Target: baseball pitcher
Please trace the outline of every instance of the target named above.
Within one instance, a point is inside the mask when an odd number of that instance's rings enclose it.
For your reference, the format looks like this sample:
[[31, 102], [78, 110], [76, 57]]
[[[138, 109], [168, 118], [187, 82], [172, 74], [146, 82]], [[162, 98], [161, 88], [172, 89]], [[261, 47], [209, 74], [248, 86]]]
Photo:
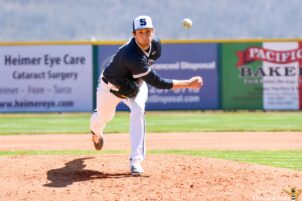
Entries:
[[203, 81], [199, 75], [188, 80], [175, 80], [163, 78], [152, 69], [152, 64], [161, 56], [161, 44], [159, 40], [155, 35], [155, 31], [152, 23], [152, 19], [148, 16], [138, 16], [133, 20], [132, 35], [133, 37], [117, 51], [112, 60], [104, 70], [100, 76], [97, 91], [97, 104], [95, 112], [91, 115], [90, 127], [92, 135], [92, 140], [96, 150], [101, 150], [104, 142], [103, 130], [108, 122], [113, 118], [116, 110], [116, 106], [122, 101], [130, 108], [130, 137], [131, 141], [130, 168], [131, 175], [136, 176], [142, 175], [144, 171], [141, 165], [141, 163], [145, 157], [146, 150], [145, 143], [145, 106], [148, 95], [148, 91], [147, 84], [160, 89], [170, 89], [187, 88], [198, 89], [202, 87]]

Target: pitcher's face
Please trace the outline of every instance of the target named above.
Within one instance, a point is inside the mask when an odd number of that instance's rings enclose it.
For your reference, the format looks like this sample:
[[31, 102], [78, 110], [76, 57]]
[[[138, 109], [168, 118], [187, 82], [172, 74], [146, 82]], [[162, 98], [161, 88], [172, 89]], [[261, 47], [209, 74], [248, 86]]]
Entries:
[[136, 30], [133, 34], [133, 35], [136, 40], [136, 41], [144, 50], [149, 48], [150, 45], [154, 34], [154, 30], [151, 28], [148, 28], [144, 29]]

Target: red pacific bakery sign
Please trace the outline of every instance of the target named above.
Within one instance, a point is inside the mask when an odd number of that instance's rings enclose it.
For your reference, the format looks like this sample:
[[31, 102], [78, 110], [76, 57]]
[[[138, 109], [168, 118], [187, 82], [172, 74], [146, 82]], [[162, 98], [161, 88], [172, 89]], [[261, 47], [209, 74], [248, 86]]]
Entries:
[[292, 49], [294, 50], [279, 51], [267, 49], [260, 47], [250, 47], [243, 51], [237, 51], [238, 61], [236, 65], [237, 67], [256, 61], [265, 61], [273, 63], [282, 64], [290, 63], [300, 61], [301, 63], [302, 57], [302, 48]]

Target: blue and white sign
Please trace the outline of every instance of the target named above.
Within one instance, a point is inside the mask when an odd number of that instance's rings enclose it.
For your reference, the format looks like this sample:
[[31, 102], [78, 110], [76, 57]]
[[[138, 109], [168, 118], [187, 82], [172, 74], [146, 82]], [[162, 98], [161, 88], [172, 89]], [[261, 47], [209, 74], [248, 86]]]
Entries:
[[[150, 67], [152, 68], [163, 77], [173, 79], [188, 79], [194, 76], [203, 76], [204, 86], [201, 90], [186, 89], [172, 90], [165, 90], [157, 89], [149, 85], [149, 97], [146, 106], [146, 110], [174, 110], [217, 109], [219, 105], [218, 96], [218, 72], [217, 68], [218, 64], [217, 60], [217, 44], [163, 44], [161, 57]], [[121, 45], [101, 45], [98, 49], [98, 62], [100, 66], [100, 72], [109, 63], [113, 56]], [[127, 106], [120, 104], [117, 110], [127, 110]]]
[[58, 46], [52, 45], [46, 45], [38, 46], [1, 46], [0, 49], [0, 112], [57, 112], [92, 111], [92, 98], [93, 88], [91, 76], [92, 76], [92, 49], [91, 45], [62, 45]]
[[218, 109], [218, 92], [217, 49], [217, 44], [162, 44], [162, 55], [152, 67], [155, 70], [164, 77], [172, 79], [188, 79], [194, 76], [202, 76], [204, 83], [204, 87], [200, 90], [185, 89], [173, 90], [160, 90], [150, 87], [149, 90], [149, 97], [147, 105], [147, 109], [152, 110], [162, 110], [207, 109]]

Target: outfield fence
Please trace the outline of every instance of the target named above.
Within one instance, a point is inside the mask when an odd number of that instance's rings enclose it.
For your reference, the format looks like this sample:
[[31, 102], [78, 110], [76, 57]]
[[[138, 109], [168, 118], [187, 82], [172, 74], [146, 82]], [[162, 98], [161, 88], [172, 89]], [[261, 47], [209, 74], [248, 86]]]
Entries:
[[[175, 79], [187, 79], [198, 74], [203, 77], [204, 85], [201, 90], [182, 89], [176, 90], [159, 90], [149, 86], [149, 97], [146, 110], [239, 110], [243, 109], [252, 110], [301, 110], [302, 106], [302, 44], [300, 39], [275, 39], [271, 40], [162, 40], [162, 57], [151, 67], [164, 77]], [[115, 41], [107, 42], [103, 41], [93, 42], [50, 42], [0, 43], [0, 113], [21, 112], [89, 112], [95, 108], [96, 97], [95, 92], [99, 75], [109, 62], [118, 49], [126, 41]], [[127, 110], [126, 105], [120, 104], [117, 110]]]

